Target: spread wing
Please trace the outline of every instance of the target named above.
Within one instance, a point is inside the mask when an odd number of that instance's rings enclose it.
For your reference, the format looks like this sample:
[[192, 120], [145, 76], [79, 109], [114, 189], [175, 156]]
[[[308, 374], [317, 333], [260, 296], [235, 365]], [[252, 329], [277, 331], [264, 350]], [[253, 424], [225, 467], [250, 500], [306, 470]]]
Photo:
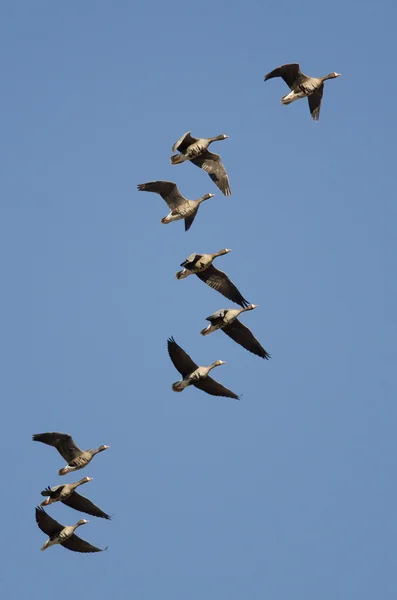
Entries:
[[236, 320], [226, 327], [223, 328], [224, 333], [234, 340], [237, 343], [249, 351], [263, 358], [268, 359], [270, 358], [270, 354], [265, 350], [251, 332], [249, 328], [236, 319]]
[[69, 463], [77, 456], [81, 454], [81, 450], [75, 443], [71, 435], [63, 433], [55, 432], [47, 432], [49, 433], [35, 434], [31, 437], [34, 441], [38, 441], [54, 447], [55, 447], [63, 458]]
[[190, 216], [185, 218], [185, 231], [188, 231], [190, 228], [197, 214], [199, 206], [197, 208]]
[[294, 88], [297, 81], [299, 77], [303, 75], [300, 70], [299, 63], [292, 63], [283, 65], [277, 68], [265, 75], [264, 80], [266, 81], [272, 78], [281, 77], [291, 90]]
[[138, 191], [142, 191], [153, 192], [159, 194], [166, 202], [170, 209], [173, 210], [184, 204], [186, 200], [182, 195], [179, 190], [177, 186], [174, 182], [164, 181], [155, 181], [137, 185]]
[[191, 132], [189, 131], [184, 134], [177, 142], [175, 142], [172, 148], [172, 152], [174, 152], [178, 149], [181, 153], [182, 152], [192, 144], [196, 142], [197, 142], [197, 138], [195, 138], [191, 136]]
[[46, 488], [41, 493], [42, 496], [52, 496], [50, 495], [58, 491], [61, 491], [64, 486], [65, 485], [59, 485], [57, 486], [51, 487], [49, 486]]
[[216, 396], [222, 396], [231, 398], [239, 400], [239, 396], [234, 393], [210, 377], [208, 375], [206, 378], [200, 379], [196, 382], [193, 383], [194, 386], [211, 395]]
[[[64, 542], [61, 543], [61, 545], [68, 549], [72, 551], [84, 553], [100, 552], [104, 550], [90, 544], [75, 534], [74, 534]], [[107, 548], [103, 549], [106, 550]]]
[[226, 196], [231, 196], [231, 190], [229, 180], [225, 168], [219, 155], [206, 150], [199, 156], [191, 160], [191, 162], [208, 173], [210, 177], [216, 185], [222, 192]]
[[78, 511], [86, 513], [93, 516], [104, 518], [110, 520], [111, 517], [100, 509], [92, 502], [87, 498], [81, 495], [74, 491], [69, 497], [62, 501], [62, 503]]
[[207, 269], [196, 274], [198, 278], [230, 300], [238, 304], [243, 307], [247, 306], [249, 304], [224, 272], [211, 265]]
[[184, 262], [179, 265], [186, 268], [189, 265], [193, 265], [200, 259], [202, 255], [201, 254], [193, 253], [187, 257]]
[[170, 337], [167, 342], [169, 355], [175, 367], [180, 373], [184, 377], [194, 371], [199, 367], [191, 358], [175, 341], [173, 337]]
[[319, 88], [308, 97], [309, 108], [313, 121], [318, 121], [320, 112], [322, 97], [323, 96], [324, 84], [322, 84]]
[[58, 533], [64, 529], [64, 526], [60, 524], [44, 511], [44, 509], [40, 507], [36, 507], [35, 512], [36, 521], [40, 529], [46, 534], [50, 537]]

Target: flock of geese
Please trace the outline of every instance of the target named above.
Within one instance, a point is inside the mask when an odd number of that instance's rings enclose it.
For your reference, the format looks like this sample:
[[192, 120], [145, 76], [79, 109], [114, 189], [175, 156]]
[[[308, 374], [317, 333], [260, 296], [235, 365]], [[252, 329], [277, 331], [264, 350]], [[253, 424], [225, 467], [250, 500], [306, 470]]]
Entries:
[[[204, 254], [192, 253], [181, 264], [182, 269], [175, 274], [178, 280], [194, 275], [241, 308], [222, 308], [205, 319], [210, 323], [200, 332], [204, 337], [219, 329], [243, 348], [264, 359], [269, 359], [270, 355], [263, 347], [248, 328], [238, 318], [244, 312], [256, 309], [257, 305], [248, 303], [226, 273], [214, 267], [213, 262], [217, 257], [230, 253], [230, 249], [225, 248], [218, 252]], [[40, 493], [47, 498], [35, 509], [37, 526], [49, 537], [40, 550], [58, 544], [75, 552], [90, 553], [103, 551], [75, 535], [75, 530], [80, 526], [89, 522], [85, 519], [79, 520], [75, 525], [63, 526], [54, 519], [42, 508], [53, 503], [60, 502], [80, 512], [110, 520], [109, 516], [88, 499], [76, 492], [76, 488], [91, 481], [89, 476], [76, 482], [48, 487]], [[208, 150], [212, 143], [228, 139], [228, 135], [223, 134], [208, 138], [194, 138], [189, 130], [172, 147], [171, 165], [177, 165], [188, 161], [207, 172], [213, 182], [226, 197], [232, 195], [228, 176], [220, 156]], [[171, 385], [174, 392], [180, 392], [192, 385], [212, 396], [223, 396], [239, 400], [239, 396], [209, 376], [211, 370], [226, 363], [220, 359], [207, 366], [198, 366], [171, 336], [167, 342], [169, 357], [182, 378]], [[325, 81], [341, 76], [335, 72], [320, 78], [306, 76], [300, 70], [299, 64], [293, 63], [280, 66], [264, 76], [264, 81], [280, 76], [290, 89], [290, 93], [281, 98], [281, 103], [287, 105], [299, 99], [307, 97], [312, 120], [318, 122]], [[185, 223], [185, 232], [189, 230], [195, 219], [201, 203], [213, 197], [211, 192], [195, 200], [186, 199], [173, 181], [153, 181], [137, 185], [138, 190], [159, 194], [168, 205], [170, 213], [160, 220], [164, 224], [183, 219]], [[54, 447], [68, 464], [57, 472], [61, 476], [83, 468], [89, 464], [95, 455], [110, 447], [105, 445], [84, 451], [79, 448], [69, 434], [53, 432], [32, 435], [34, 440]]]

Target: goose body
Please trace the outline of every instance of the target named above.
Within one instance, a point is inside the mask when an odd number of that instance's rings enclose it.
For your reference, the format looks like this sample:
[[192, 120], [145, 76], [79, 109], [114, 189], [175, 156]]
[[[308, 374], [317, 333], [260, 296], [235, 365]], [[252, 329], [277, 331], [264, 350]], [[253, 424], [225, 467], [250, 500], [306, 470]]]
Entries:
[[56, 502], [60, 502], [76, 510], [101, 518], [110, 519], [110, 516], [104, 512], [88, 499], [82, 496], [75, 491], [78, 486], [93, 480], [91, 477], [86, 477], [75, 483], [60, 485], [52, 487], [48, 487], [40, 493], [47, 498], [39, 506], [46, 506]]
[[244, 307], [249, 304], [229, 278], [224, 272], [214, 267], [212, 263], [215, 258], [230, 252], [230, 249], [223, 249], [216, 253], [212, 254], [202, 254], [194, 253], [189, 256], [185, 260], [180, 266], [184, 267], [183, 270], [177, 272], [176, 276], [178, 280], [183, 279], [193, 274], [197, 275], [198, 278], [230, 300]]
[[231, 191], [228, 177], [220, 156], [208, 150], [209, 145], [215, 141], [220, 141], [228, 138], [228, 135], [223, 134], [210, 138], [194, 138], [189, 130], [172, 147], [173, 152], [178, 150], [180, 154], [176, 154], [170, 157], [170, 161], [172, 165], [180, 164], [186, 161], [190, 161], [195, 165], [208, 173], [210, 177], [225, 196], [231, 196]]
[[89, 522], [83, 518], [74, 525], [70, 526], [64, 526], [60, 524], [44, 511], [44, 509], [40, 507], [36, 507], [35, 513], [37, 525], [45, 534], [49, 536], [47, 540], [41, 548], [43, 551], [54, 545], [59, 544], [72, 551], [86, 553], [101, 552], [102, 549], [95, 547], [79, 537], [74, 532], [78, 527]]
[[272, 78], [281, 77], [292, 91], [281, 98], [281, 103], [287, 105], [297, 100], [307, 97], [311, 116], [314, 121], [318, 121], [319, 117], [324, 87], [324, 81], [341, 76], [339, 73], [333, 72], [324, 77], [316, 78], [307, 76], [300, 71], [300, 67], [298, 63], [284, 64], [265, 75], [264, 80], [266, 81]]
[[34, 434], [32, 437], [33, 441], [38, 441], [51, 446], [55, 447], [68, 464], [57, 472], [60, 476], [65, 475], [70, 472], [78, 470], [83, 468], [89, 464], [95, 455], [109, 448], [109, 446], [103, 445], [96, 449], [91, 449], [84, 451], [77, 446], [70, 434], [55, 432], [47, 432], [49, 433]]
[[168, 215], [161, 220], [162, 224], [167, 224], [173, 221], [185, 219], [185, 232], [190, 228], [197, 214], [200, 204], [214, 196], [214, 194], [206, 194], [197, 200], [190, 200], [185, 198], [180, 192], [177, 186], [174, 182], [164, 181], [155, 181], [137, 185], [138, 191], [144, 191], [157, 193], [164, 199], [171, 211]]
[[211, 395], [218, 396], [223, 396], [239, 400], [239, 396], [216, 381], [209, 376], [209, 372], [216, 367], [225, 364], [225, 361], [218, 360], [208, 366], [198, 366], [184, 350], [175, 342], [174, 338], [170, 337], [167, 343], [169, 356], [175, 367], [182, 375], [182, 379], [172, 384], [173, 391], [177, 392], [181, 392], [187, 387], [192, 385]]
[[242, 324], [238, 319], [239, 315], [244, 312], [255, 309], [257, 305], [251, 304], [246, 307], [239, 309], [220, 309], [205, 319], [211, 323], [201, 331], [201, 335], [205, 336], [220, 329], [237, 343], [253, 353], [265, 359], [269, 359], [270, 355], [261, 345], [253, 335], [249, 328]]

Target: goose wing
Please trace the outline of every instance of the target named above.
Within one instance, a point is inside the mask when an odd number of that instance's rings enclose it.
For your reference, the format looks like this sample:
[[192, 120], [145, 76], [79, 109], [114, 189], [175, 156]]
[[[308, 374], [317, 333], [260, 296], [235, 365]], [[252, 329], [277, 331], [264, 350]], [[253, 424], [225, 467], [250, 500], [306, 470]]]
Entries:
[[231, 189], [227, 173], [221, 159], [220, 155], [210, 152], [206, 150], [199, 156], [191, 160], [191, 162], [208, 173], [210, 177], [216, 185], [222, 192], [226, 196], [231, 196]]
[[210, 377], [208, 376], [193, 383], [194, 386], [211, 395], [216, 396], [222, 396], [231, 398], [239, 400], [239, 396]]
[[70, 434], [55, 432], [49, 432], [47, 433], [35, 434], [31, 437], [34, 441], [38, 441], [54, 447], [55, 447], [63, 458], [69, 463], [77, 456], [81, 454], [81, 450], [75, 443], [73, 439]]
[[[84, 553], [100, 552], [104, 550], [94, 546], [82, 539], [75, 534], [71, 534], [73, 535], [65, 541], [60, 544], [68, 549], [72, 551]], [[103, 549], [106, 550], [107, 548]]]
[[198, 139], [191, 136], [191, 132], [189, 131], [184, 134], [177, 142], [175, 142], [172, 148], [172, 152], [174, 152], [178, 149], [181, 153], [182, 152], [187, 149], [190, 145], [198, 141]]
[[74, 491], [69, 497], [62, 501], [66, 505], [78, 511], [86, 513], [93, 516], [104, 518], [110, 520], [111, 517], [99, 508], [91, 501], [87, 498], [81, 495]]
[[277, 68], [265, 75], [264, 80], [266, 81], [272, 78], [281, 77], [291, 90], [294, 89], [296, 83], [299, 77], [303, 76], [300, 70], [300, 67], [298, 63], [292, 63], [283, 65]]
[[216, 324], [220, 322], [222, 323], [225, 316], [227, 312], [227, 309], [220, 309], [205, 319], [206, 320], [210, 322], [212, 324]]
[[180, 265], [180, 266], [184, 267], [193, 266], [202, 256], [201, 254], [193, 253], [187, 257]]
[[324, 88], [324, 83], [318, 88], [308, 97], [309, 108], [313, 121], [318, 121], [319, 117]]
[[41, 494], [43, 496], [51, 496], [54, 492], [61, 491], [64, 486], [65, 485], [59, 485], [57, 486], [51, 487], [49, 486], [42, 491]]
[[248, 327], [247, 327], [238, 320], [237, 319], [229, 325], [223, 328], [224, 333], [234, 340], [237, 343], [249, 351], [263, 358], [268, 359], [270, 358], [270, 354], [265, 350], [254, 336]]
[[50, 537], [57, 534], [63, 530], [64, 526], [60, 524], [44, 511], [43, 507], [36, 507], [35, 512], [36, 521], [41, 531], [46, 534]]
[[139, 191], [143, 191], [152, 192], [159, 194], [165, 201], [171, 210], [174, 210], [184, 204], [186, 200], [180, 192], [177, 186], [174, 182], [164, 181], [154, 181], [138, 185], [137, 187]]
[[169, 355], [175, 367], [183, 377], [191, 373], [196, 370], [198, 366], [191, 358], [175, 341], [173, 337], [170, 337], [167, 342]]
[[195, 274], [208, 285], [223, 295], [227, 298], [243, 307], [247, 306], [249, 304], [224, 272], [211, 265], [207, 269]]
[[190, 228], [197, 214], [199, 206], [197, 206], [197, 207], [193, 213], [189, 216], [185, 218], [185, 231], [188, 231]]

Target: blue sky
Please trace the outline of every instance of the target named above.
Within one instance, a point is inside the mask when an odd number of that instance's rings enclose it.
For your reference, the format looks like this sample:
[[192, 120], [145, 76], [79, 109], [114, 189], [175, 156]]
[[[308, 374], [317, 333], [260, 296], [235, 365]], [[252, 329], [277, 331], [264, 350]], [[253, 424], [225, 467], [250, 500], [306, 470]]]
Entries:
[[[77, 597], [158, 599], [335, 600], [395, 599], [396, 503], [396, 308], [395, 77], [395, 3], [372, 4], [300, 2], [269, 3], [256, 2], [144, 3], [90, 1], [64, 4], [47, 1], [4, 3], [0, 9], [2, 93], [1, 206], [3, 458], [2, 587], [15, 600], [55, 590], [58, 600], [69, 598], [69, 586], [78, 586]], [[33, 432], [66, 431], [84, 448], [108, 443], [111, 447], [80, 474], [95, 477], [82, 492], [116, 518], [110, 523], [91, 517], [79, 534], [92, 543], [110, 548], [107, 553], [85, 557], [57, 547], [40, 553], [45, 538], [33, 521], [42, 488], [61, 482], [56, 471], [65, 464], [56, 451], [31, 441]], [[225, 246], [233, 250], [217, 262], [258, 309], [242, 318], [273, 357], [266, 362], [245, 351], [220, 332], [205, 338], [199, 335], [208, 314], [232, 304], [194, 277], [178, 282], [174, 274], [190, 252], [215, 252]], [[170, 166], [171, 145], [188, 129], [200, 137], [227, 133], [231, 138], [217, 145], [229, 174], [233, 196], [225, 199], [205, 173], [190, 164]], [[193, 388], [175, 395], [170, 386], [179, 377], [167, 355], [166, 340], [172, 334], [200, 365], [225, 359], [215, 378], [243, 396], [241, 402], [209, 396]], [[343, 77], [326, 83], [319, 124], [311, 122], [306, 100], [284, 107], [279, 100], [288, 90], [280, 79], [263, 83], [263, 75], [282, 63], [297, 61], [309, 76], [340, 72]], [[168, 207], [158, 196], [136, 192], [136, 184], [158, 179], [174, 180], [188, 198], [214, 193], [187, 234], [180, 223], [160, 225]], [[56, 504], [48, 512], [65, 525], [77, 521], [80, 513]]]

